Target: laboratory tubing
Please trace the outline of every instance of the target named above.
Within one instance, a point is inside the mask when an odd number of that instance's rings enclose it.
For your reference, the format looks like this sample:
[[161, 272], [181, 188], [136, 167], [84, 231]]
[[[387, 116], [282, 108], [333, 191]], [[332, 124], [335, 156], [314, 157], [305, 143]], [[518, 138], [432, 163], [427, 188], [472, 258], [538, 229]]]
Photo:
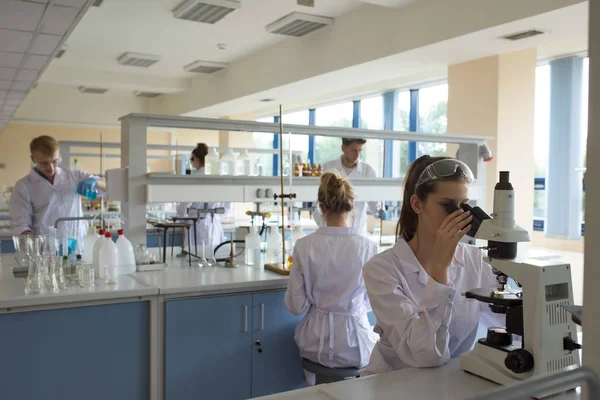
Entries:
[[119, 258], [119, 274], [127, 274], [132, 273], [136, 271], [136, 262], [133, 247], [130, 241], [125, 237], [123, 228], [118, 231], [118, 238], [116, 244], [118, 250]]

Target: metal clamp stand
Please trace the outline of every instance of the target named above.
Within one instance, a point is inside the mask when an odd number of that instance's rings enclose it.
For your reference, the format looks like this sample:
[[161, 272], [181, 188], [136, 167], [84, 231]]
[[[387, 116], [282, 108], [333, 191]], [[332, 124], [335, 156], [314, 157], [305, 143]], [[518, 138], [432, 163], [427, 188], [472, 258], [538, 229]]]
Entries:
[[[204, 202], [204, 208], [187, 208], [187, 212], [189, 216], [190, 212], [195, 212], [196, 217], [177, 217], [183, 219], [187, 218], [188, 219], [194, 218], [198, 221], [209, 217], [213, 220], [215, 215], [221, 215], [225, 214], [225, 207], [219, 207], [211, 209], [208, 208], [208, 204]], [[197, 242], [197, 236], [196, 223], [194, 223], [195, 245], [195, 254], [191, 254], [191, 244], [188, 245], [190, 251], [187, 253], [189, 254], [197, 259], [203, 258], [198, 255]], [[200, 217], [201, 214], [208, 215], [204, 217]]]

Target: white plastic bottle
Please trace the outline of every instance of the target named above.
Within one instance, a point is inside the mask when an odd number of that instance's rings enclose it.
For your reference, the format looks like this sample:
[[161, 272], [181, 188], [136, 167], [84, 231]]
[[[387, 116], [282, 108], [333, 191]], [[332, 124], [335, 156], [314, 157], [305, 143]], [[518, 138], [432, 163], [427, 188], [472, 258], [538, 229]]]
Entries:
[[305, 237], [305, 233], [304, 233], [301, 225], [296, 225], [293, 230], [291, 236], [291, 247], [290, 251], [293, 251], [293, 249], [298, 239]]
[[119, 274], [122, 275], [132, 273], [136, 271], [136, 266], [134, 252], [133, 247], [131, 243], [124, 235], [124, 230], [119, 228], [118, 233], [118, 238], [116, 244], [118, 250], [119, 260]]
[[227, 153], [221, 158], [220, 163], [220, 175], [235, 175], [235, 170], [236, 158], [234, 154], [232, 149], [229, 149]]
[[115, 283], [119, 273], [119, 253], [116, 245], [111, 238], [111, 232], [105, 232], [105, 239], [103, 242], [99, 255], [99, 277], [109, 283]]
[[99, 237], [94, 244], [93, 251], [93, 264], [96, 276], [99, 276], [100, 271], [99, 268], [99, 256], [102, 245], [105, 240], [105, 231], [104, 229], [100, 229], [98, 233], [99, 233]]
[[88, 233], [84, 236], [83, 241], [83, 264], [93, 264], [94, 260], [94, 248], [96, 241], [101, 237], [97, 234], [93, 225], [90, 225], [88, 229]]
[[75, 170], [81, 170], [81, 166], [76, 158], [75, 160], [74, 158], [74, 161], [72, 169]]
[[246, 265], [251, 266], [260, 266], [261, 252], [261, 239], [258, 233], [258, 228], [253, 225], [250, 229], [250, 233], [246, 236], [245, 241], [245, 261]]
[[282, 263], [282, 242], [281, 235], [276, 224], [275, 226], [271, 226], [270, 232], [267, 239], [267, 248], [266, 263]]
[[247, 149], [244, 149], [242, 153], [238, 156], [236, 164], [237, 164], [236, 169], [237, 170], [236, 175], [243, 176], [251, 176], [251, 159]]
[[220, 163], [220, 158], [217, 152], [216, 148], [212, 148], [212, 149], [209, 153], [205, 158], [205, 175], [220, 175], [219, 169]]

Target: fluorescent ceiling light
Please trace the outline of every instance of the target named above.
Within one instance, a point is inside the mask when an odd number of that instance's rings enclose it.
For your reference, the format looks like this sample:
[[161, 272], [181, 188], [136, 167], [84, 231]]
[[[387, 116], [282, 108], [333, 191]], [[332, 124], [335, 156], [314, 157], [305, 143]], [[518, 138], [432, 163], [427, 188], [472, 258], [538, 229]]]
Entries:
[[524, 39], [543, 34], [545, 32], [534, 29], [526, 31], [524, 31], [507, 35], [501, 37], [504, 39], [515, 41]]
[[227, 63], [223, 63], [203, 61], [196, 61], [185, 66], [184, 65], [184, 70], [188, 72], [199, 73], [212, 73], [224, 69], [229, 65]]
[[102, 88], [97, 88], [81, 86], [77, 89], [82, 93], [91, 94], [102, 94], [106, 93], [108, 89]]
[[117, 60], [120, 64], [130, 66], [142, 67], [146, 68], [160, 61], [161, 57], [157, 55], [146, 54], [140, 53], [131, 52], [127, 52], [119, 56]]
[[293, 12], [264, 27], [270, 33], [299, 37], [303, 36], [320, 28], [333, 24], [334, 19], [332, 18], [320, 16], [297, 12]]
[[138, 91], [134, 91], [133, 94], [134, 96], [138, 97], [153, 98], [161, 95], [163, 93], [151, 92], [146, 92]]
[[173, 17], [186, 20], [205, 23], [213, 24], [224, 18], [225, 16], [241, 7], [240, 1], [230, 0], [185, 0], [176, 7], [173, 11]]

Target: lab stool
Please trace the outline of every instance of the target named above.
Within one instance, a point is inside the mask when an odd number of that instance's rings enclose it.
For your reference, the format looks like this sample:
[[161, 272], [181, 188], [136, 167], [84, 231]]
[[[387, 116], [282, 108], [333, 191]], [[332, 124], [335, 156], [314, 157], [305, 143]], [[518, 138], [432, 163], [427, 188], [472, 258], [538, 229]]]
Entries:
[[360, 369], [352, 367], [348, 368], [330, 368], [303, 358], [302, 359], [302, 365], [305, 370], [314, 373], [316, 376], [316, 385], [341, 381], [348, 379], [352, 379], [360, 377]]
[[[163, 255], [162, 259], [163, 263], [166, 263], [166, 254], [168, 234], [168, 229], [174, 229], [171, 237], [171, 257], [173, 256], [174, 234], [176, 229], [179, 228], [187, 229], [188, 237], [188, 249], [191, 245], [190, 238], [190, 230], [191, 224], [187, 223], [173, 222], [165, 222], [163, 223], [158, 223], [154, 224], [155, 227], [163, 230], [164, 234], [164, 238]], [[191, 252], [188, 252], [189, 262], [190, 267], [191, 265]]]

